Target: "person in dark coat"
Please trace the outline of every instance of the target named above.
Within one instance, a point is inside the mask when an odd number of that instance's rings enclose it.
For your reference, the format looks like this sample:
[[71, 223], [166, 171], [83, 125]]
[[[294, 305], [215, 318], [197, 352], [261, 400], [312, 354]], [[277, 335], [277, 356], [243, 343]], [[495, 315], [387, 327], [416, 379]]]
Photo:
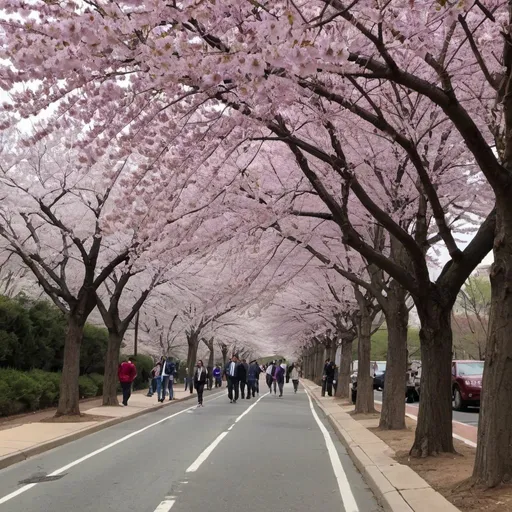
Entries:
[[194, 375], [194, 387], [197, 391], [198, 403], [197, 407], [203, 407], [203, 393], [205, 385], [207, 381], [208, 376], [207, 374], [207, 370], [204, 366], [202, 360], [199, 360], [197, 363]]
[[233, 355], [232, 360], [226, 365], [225, 372], [228, 383], [228, 396], [231, 403], [236, 403], [239, 397], [240, 386], [239, 385], [239, 369], [241, 365], [236, 355]]
[[247, 385], [248, 373], [249, 366], [247, 363], [246, 359], [242, 359], [242, 361], [239, 366], [239, 371], [238, 375], [239, 379], [240, 391], [241, 398], [244, 399], [245, 397], [245, 390]]

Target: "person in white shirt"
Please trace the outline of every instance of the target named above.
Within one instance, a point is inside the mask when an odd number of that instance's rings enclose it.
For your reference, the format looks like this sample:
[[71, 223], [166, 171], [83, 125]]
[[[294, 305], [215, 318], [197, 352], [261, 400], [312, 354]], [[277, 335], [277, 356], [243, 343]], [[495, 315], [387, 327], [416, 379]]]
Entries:
[[299, 372], [297, 366], [293, 362], [291, 366], [290, 377], [291, 378], [293, 385], [294, 389], [294, 393], [297, 393], [299, 382]]
[[269, 389], [269, 392], [272, 393], [272, 385], [274, 385], [274, 394], [276, 394], [276, 384], [274, 380], [273, 381], [273, 377], [275, 366], [275, 361], [272, 361], [272, 362], [268, 364], [266, 371], [266, 382]]

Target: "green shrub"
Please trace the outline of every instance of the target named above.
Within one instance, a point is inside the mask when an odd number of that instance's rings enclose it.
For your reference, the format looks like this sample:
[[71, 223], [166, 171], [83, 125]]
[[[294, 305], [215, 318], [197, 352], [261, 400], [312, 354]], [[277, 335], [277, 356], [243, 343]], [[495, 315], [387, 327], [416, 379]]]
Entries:
[[88, 398], [98, 396], [98, 385], [91, 379], [87, 375], [79, 377], [79, 394], [80, 398]]
[[39, 403], [42, 392], [42, 389], [38, 382], [27, 373], [11, 369], [0, 369], [0, 380], [7, 384], [11, 388], [8, 394], [11, 401], [15, 402], [19, 402], [25, 406], [21, 409], [35, 410], [39, 408]]
[[61, 373], [47, 372], [40, 370], [32, 370], [27, 375], [37, 382], [41, 388], [41, 395], [39, 401], [39, 407], [44, 408], [56, 406], [58, 402], [60, 390], [60, 385]]
[[97, 385], [98, 389], [98, 396], [103, 394], [103, 388], [104, 376], [100, 374], [94, 373], [90, 373], [92, 374], [86, 375]]

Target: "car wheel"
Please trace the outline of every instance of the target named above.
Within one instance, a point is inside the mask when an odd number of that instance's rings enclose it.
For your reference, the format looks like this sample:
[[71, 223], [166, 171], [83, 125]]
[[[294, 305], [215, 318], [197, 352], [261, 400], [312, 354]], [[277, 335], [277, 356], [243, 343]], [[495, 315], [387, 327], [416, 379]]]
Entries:
[[453, 393], [453, 399], [452, 406], [453, 410], [459, 411], [463, 411], [465, 409], [465, 405], [460, 392], [459, 388], [455, 387]]

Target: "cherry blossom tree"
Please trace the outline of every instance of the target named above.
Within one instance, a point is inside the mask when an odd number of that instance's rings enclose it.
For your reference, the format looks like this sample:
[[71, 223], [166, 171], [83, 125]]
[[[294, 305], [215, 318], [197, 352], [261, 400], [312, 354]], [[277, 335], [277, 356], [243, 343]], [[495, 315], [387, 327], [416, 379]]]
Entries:
[[[496, 240], [489, 352], [494, 364], [488, 364], [484, 378], [484, 402], [475, 477], [489, 485], [496, 485], [511, 471], [507, 433], [512, 429], [512, 405], [504, 415], [499, 409], [506, 400], [503, 378], [512, 381], [512, 372], [507, 372], [507, 330], [494, 327], [510, 322], [510, 282], [512, 225], [508, 192], [511, 178], [507, 87], [512, 69], [508, 48], [510, 16], [506, 5], [494, 1], [465, 4], [394, 0], [383, 5], [365, 0], [346, 5], [340, 0], [319, 0], [298, 5], [284, 0], [258, 4], [229, 0], [222, 3], [147, 1], [143, 7], [129, 0], [112, 4], [98, 0], [82, 5], [9, 0], [5, 5], [3, 56], [7, 62], [0, 75], [6, 90], [23, 81], [35, 80], [35, 87], [14, 93], [11, 107], [17, 115], [30, 117], [52, 104], [57, 110], [45, 130], [66, 119], [78, 119], [92, 126], [82, 144], [94, 156], [106, 139], [103, 135], [122, 139], [119, 157], [135, 147], [147, 157], [161, 155], [183, 126], [178, 121], [203, 104], [213, 130], [221, 130], [240, 141], [255, 123], [261, 127], [260, 137], [272, 135], [288, 144], [306, 178], [310, 181], [343, 233], [344, 241], [412, 293], [421, 321], [422, 358], [428, 373], [413, 452], [422, 455], [453, 450], [450, 416], [449, 367], [451, 348], [449, 313], [461, 285]], [[363, 133], [371, 147], [382, 137], [407, 155], [417, 188], [421, 188], [450, 259], [437, 281], [430, 280], [425, 251], [421, 214], [415, 233], [409, 233], [368, 193], [369, 187], [354, 165], [344, 133]], [[478, 208], [487, 219], [466, 249], [458, 247], [444, 210], [474, 178], [467, 169], [476, 164], [496, 194], [496, 214]], [[412, 265], [405, 269], [363, 242], [347, 215], [345, 198], [355, 195], [366, 210], [402, 245]], [[436, 179], [436, 162], [421, 152], [425, 132], [435, 145], [443, 144], [444, 161], [458, 152], [458, 184], [448, 195], [441, 194]], [[189, 157], [191, 148], [182, 146], [161, 157], [169, 162]], [[209, 148], [200, 129], [192, 152], [197, 154]], [[417, 115], [430, 121], [430, 127], [410, 121]], [[314, 132], [328, 135], [329, 147], [320, 142]], [[457, 203], [467, 209], [472, 202], [467, 196]], [[230, 107], [229, 115], [221, 116], [222, 107]], [[155, 145], [155, 134], [166, 133]], [[374, 130], [381, 134], [367, 137]]]

